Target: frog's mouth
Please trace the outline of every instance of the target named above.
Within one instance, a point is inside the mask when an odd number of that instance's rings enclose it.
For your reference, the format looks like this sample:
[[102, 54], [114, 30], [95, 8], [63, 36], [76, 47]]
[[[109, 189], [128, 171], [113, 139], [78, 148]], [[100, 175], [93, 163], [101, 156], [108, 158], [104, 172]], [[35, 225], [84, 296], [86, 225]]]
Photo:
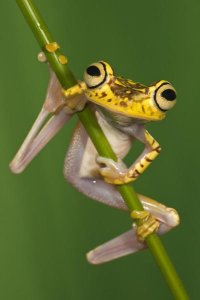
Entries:
[[133, 119], [148, 121], [159, 121], [165, 118], [165, 112], [159, 111], [156, 107], [148, 105], [143, 105], [139, 102], [131, 105], [127, 104], [127, 102], [123, 101], [124, 100], [117, 102], [115, 100], [111, 100], [108, 106], [108, 100], [110, 99], [103, 99], [102, 97], [101, 101], [99, 100], [89, 99], [90, 101], [103, 108], [107, 111], [114, 114], [115, 115], [119, 115]]

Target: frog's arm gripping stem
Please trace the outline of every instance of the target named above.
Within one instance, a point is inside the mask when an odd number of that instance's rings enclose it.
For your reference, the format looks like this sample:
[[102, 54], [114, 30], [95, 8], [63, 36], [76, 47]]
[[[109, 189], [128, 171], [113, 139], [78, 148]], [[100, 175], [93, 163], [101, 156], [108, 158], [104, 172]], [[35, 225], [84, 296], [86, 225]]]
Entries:
[[75, 97], [75, 96], [83, 94], [83, 93], [86, 89], [87, 88], [85, 83], [82, 81], [77, 84], [67, 89], [62, 89], [62, 91], [65, 97], [68, 98]]
[[143, 125], [142, 127], [135, 135], [136, 138], [145, 144], [145, 148], [143, 152], [129, 169], [126, 176], [128, 181], [129, 178], [134, 180], [141, 174], [142, 174], [151, 163], [159, 154], [161, 150], [161, 148], [158, 142], [150, 135], [148, 131], [143, 128]]
[[116, 162], [110, 159], [103, 157], [98, 157], [97, 162], [106, 166], [100, 167], [100, 172], [106, 182], [113, 184], [122, 184], [134, 181], [138, 178], [139, 175], [143, 173], [153, 160], [157, 157], [161, 150], [161, 148], [157, 141], [151, 136], [145, 128], [143, 124], [135, 123], [129, 127], [122, 127], [122, 131], [143, 143], [145, 145], [145, 149], [137, 159], [131, 166], [132, 167], [127, 168], [120, 159]]

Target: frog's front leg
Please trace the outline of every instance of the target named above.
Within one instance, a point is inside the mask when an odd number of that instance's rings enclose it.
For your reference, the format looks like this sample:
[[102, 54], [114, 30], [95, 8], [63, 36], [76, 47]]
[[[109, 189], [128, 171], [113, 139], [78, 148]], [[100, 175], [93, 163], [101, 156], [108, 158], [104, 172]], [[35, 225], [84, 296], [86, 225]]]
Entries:
[[110, 159], [103, 157], [97, 157], [97, 162], [102, 165], [99, 171], [102, 176], [103, 176], [105, 181], [112, 184], [121, 184], [130, 182], [134, 181], [138, 178], [140, 174], [142, 174], [155, 158], [160, 154], [161, 148], [158, 142], [149, 134], [147, 130], [145, 130], [144, 125], [139, 124], [135, 124], [132, 126], [127, 128], [123, 128], [123, 131], [129, 135], [134, 137], [145, 145], [145, 149], [135, 162], [128, 169], [125, 165], [120, 159], [116, 162]]

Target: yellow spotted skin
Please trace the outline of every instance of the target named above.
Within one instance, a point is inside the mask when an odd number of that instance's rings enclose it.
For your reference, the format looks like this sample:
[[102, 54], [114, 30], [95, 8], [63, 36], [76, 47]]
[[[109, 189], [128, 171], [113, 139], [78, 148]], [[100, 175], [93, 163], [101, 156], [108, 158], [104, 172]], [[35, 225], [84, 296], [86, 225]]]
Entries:
[[167, 110], [172, 108], [176, 102], [176, 91], [170, 83], [164, 80], [158, 81], [148, 86], [142, 84], [131, 80], [115, 76], [111, 67], [109, 64], [103, 61], [100, 61], [89, 66], [84, 73], [84, 81], [69, 89], [63, 92], [66, 97], [84, 93], [88, 100], [109, 111], [112, 113], [135, 119], [150, 121], [158, 121], [164, 119]]
[[[162, 120], [165, 116], [165, 111], [160, 110], [155, 104], [153, 100], [154, 94], [159, 84], [159, 86], [165, 83], [165, 81], [159, 81], [149, 86], [146, 86], [128, 79], [123, 78], [114, 76], [110, 70], [109, 80], [101, 85], [95, 88], [88, 87], [84, 81], [64, 91], [66, 97], [84, 93], [88, 100], [114, 113], [128, 117], [149, 121], [157, 121]], [[107, 63], [103, 62], [108, 70], [112, 69]]]
[[161, 120], [165, 117], [165, 113], [161, 111], [154, 105], [152, 100], [153, 94], [156, 88], [156, 85], [150, 86], [148, 87], [138, 83], [118, 77], [113, 76], [112, 81], [102, 86], [97, 89], [86, 89], [85, 92], [86, 97], [92, 102], [105, 108], [113, 112], [127, 116], [151, 121], [155, 120]]

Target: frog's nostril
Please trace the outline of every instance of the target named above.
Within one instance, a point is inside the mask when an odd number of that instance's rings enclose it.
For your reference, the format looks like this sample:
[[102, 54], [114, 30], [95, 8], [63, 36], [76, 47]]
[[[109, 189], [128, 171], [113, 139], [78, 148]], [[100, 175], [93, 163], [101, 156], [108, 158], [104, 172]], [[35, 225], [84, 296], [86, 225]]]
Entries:
[[98, 67], [97, 67], [93, 65], [92, 65], [88, 67], [87, 70], [86, 69], [88, 75], [93, 76], [97, 76], [97, 77], [101, 75], [101, 73]]
[[162, 97], [169, 101], [174, 101], [176, 98], [176, 94], [174, 90], [170, 89], [167, 89], [163, 91], [161, 95]]

